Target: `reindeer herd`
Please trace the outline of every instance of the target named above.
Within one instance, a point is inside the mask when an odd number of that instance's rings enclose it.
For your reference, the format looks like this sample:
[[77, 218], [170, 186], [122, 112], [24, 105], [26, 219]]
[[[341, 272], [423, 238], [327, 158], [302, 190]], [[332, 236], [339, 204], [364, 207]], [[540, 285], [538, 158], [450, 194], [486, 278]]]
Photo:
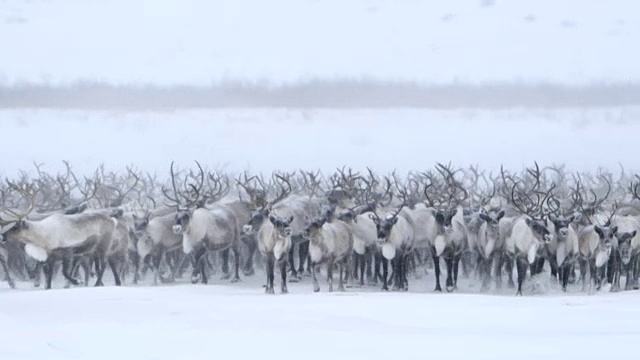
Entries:
[[640, 175], [614, 174], [601, 169], [595, 174], [566, 171], [565, 166], [534, 166], [491, 174], [474, 167], [460, 168], [438, 162], [434, 168], [401, 176], [396, 173], [376, 174], [371, 168], [361, 172], [343, 168], [326, 175], [313, 171], [275, 172], [270, 176], [226, 173], [206, 170], [197, 162], [193, 169], [177, 169], [172, 162], [166, 179], [128, 167], [125, 171], [107, 171], [102, 165], [89, 177], [77, 177], [68, 161], [64, 171], [52, 175], [35, 163], [35, 173], [24, 172], [0, 184], [0, 262], [7, 283], [15, 288], [15, 279], [39, 285], [44, 273], [46, 290], [51, 288], [54, 276], [61, 274], [67, 286], [101, 286], [108, 266], [116, 285], [138, 282], [150, 275], [154, 284], [176, 281], [190, 270], [192, 283], [205, 283], [220, 268], [224, 278], [236, 283], [243, 276], [253, 276], [258, 266], [266, 270], [266, 293], [274, 294], [276, 267], [281, 277], [279, 293], [288, 293], [287, 284], [311, 276], [314, 291], [320, 291], [320, 277], [326, 278], [329, 291], [344, 290], [347, 283], [353, 286], [377, 285], [383, 290], [407, 291], [417, 272], [432, 268], [435, 279], [435, 291], [441, 291], [441, 265], [445, 266], [444, 288], [449, 292], [457, 290], [459, 274], [476, 280], [483, 291], [503, 287], [502, 276], [522, 296], [524, 278], [546, 272], [565, 290], [573, 283], [584, 291], [600, 290], [606, 282], [612, 291], [620, 291], [622, 277], [625, 291], [639, 287], [640, 259]]

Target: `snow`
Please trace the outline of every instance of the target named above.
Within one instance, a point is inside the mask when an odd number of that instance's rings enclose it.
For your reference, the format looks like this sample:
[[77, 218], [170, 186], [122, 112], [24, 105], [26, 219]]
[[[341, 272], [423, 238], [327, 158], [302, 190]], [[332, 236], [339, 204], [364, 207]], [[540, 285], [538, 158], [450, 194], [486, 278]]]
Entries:
[[375, 79], [429, 83], [537, 82], [544, 81], [568, 84], [639, 81], [640, 76], [637, 45], [640, 41], [640, 3], [629, 0], [598, 1], [594, 0], [518, 0], [508, 1], [462, 0], [453, 2], [404, 0], [400, 1], [366, 0], [345, 2], [338, 0], [235, 0], [231, 1], [181, 0], [103, 0], [85, 1], [18, 0], [0, 2], [0, 81], [8, 85], [24, 81], [55, 85], [83, 80], [125, 84], [146, 83], [164, 85], [186, 84], [207, 86], [235, 80], [276, 84], [318, 80], [353, 79]]
[[1, 359], [45, 358], [50, 359], [162, 359], [218, 357], [223, 358], [239, 358], [320, 359], [350, 357], [369, 359], [396, 358], [409, 359], [428, 355], [440, 359], [539, 359], [541, 355], [556, 358], [602, 358], [635, 352], [640, 331], [637, 326], [640, 316], [637, 291], [590, 295], [574, 294], [516, 297], [512, 295], [436, 294], [430, 291], [403, 293], [368, 292], [350, 288], [344, 293], [312, 293], [310, 283], [289, 285], [290, 295], [264, 295], [263, 288], [229, 284], [86, 288], [43, 290], [0, 290], [0, 320], [4, 329], [0, 354]]

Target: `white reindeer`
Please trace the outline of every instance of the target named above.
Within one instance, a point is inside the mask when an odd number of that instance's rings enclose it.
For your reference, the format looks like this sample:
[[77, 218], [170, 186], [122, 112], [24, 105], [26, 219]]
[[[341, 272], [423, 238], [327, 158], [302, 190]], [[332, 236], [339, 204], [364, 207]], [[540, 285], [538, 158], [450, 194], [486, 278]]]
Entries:
[[[383, 275], [383, 283], [382, 290], [388, 291], [388, 265], [387, 261], [391, 261], [394, 277], [393, 286], [393, 290], [408, 291], [407, 268], [408, 256], [413, 250], [415, 237], [413, 220], [407, 212], [403, 212], [405, 202], [396, 209], [383, 209], [375, 211], [368, 215], [376, 225], [378, 256], [382, 256]], [[379, 211], [383, 216], [378, 216]]]
[[309, 242], [309, 253], [311, 264], [314, 292], [320, 291], [317, 275], [317, 267], [325, 262], [327, 266], [327, 276], [329, 284], [329, 292], [333, 292], [333, 271], [334, 265], [338, 265], [339, 273], [338, 291], [344, 291], [344, 267], [347, 263], [350, 255], [353, 249], [353, 238], [351, 230], [348, 224], [340, 220], [329, 223], [326, 217], [320, 217], [309, 220], [302, 234]]
[[[513, 224], [509, 232], [506, 236], [505, 245], [505, 253], [511, 261], [515, 260], [517, 269], [517, 279], [518, 285], [516, 295], [522, 295], [522, 285], [525, 279], [528, 268], [535, 263], [540, 256], [544, 246], [552, 242], [552, 236], [546, 225], [544, 218], [547, 214], [543, 210], [543, 206], [551, 195], [556, 185], [552, 185], [541, 199], [538, 181], [531, 191], [535, 194], [536, 198], [535, 202], [530, 194], [520, 194], [519, 200], [515, 200], [515, 194], [518, 182], [515, 182], [511, 190], [512, 204], [523, 214], [513, 220]], [[524, 209], [521, 203], [526, 203]], [[526, 198], [523, 202], [523, 197]]]
[[[96, 212], [68, 215], [57, 213], [38, 221], [25, 220], [25, 218], [33, 209], [33, 196], [24, 191], [20, 190], [29, 202], [29, 206], [24, 214], [19, 214], [15, 220], [3, 221], [2, 237], [3, 241], [11, 240], [25, 242], [25, 250], [28, 255], [41, 262], [45, 262], [46, 289], [50, 289], [53, 273], [54, 260], [63, 259], [86, 254], [93, 254], [96, 262], [97, 278], [95, 286], [103, 286], [102, 277], [107, 263], [108, 253], [117, 222], [107, 214]], [[70, 262], [63, 262], [63, 275], [72, 282], [77, 282], [70, 276]]]

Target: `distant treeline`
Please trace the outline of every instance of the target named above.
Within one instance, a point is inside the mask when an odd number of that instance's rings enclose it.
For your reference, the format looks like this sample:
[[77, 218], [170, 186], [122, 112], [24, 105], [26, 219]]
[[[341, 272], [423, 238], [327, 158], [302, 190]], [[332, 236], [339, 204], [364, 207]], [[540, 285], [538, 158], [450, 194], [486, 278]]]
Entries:
[[277, 107], [298, 108], [395, 108], [399, 107], [440, 109], [471, 108], [501, 109], [519, 107], [533, 108], [600, 107], [640, 105], [640, 83], [620, 83], [614, 84], [598, 83], [581, 86], [573, 86], [548, 83], [534, 84], [512, 83], [493, 83], [481, 85], [460, 84], [442, 85], [424, 85], [401, 82], [363, 81], [312, 81], [293, 85], [272, 86], [268, 84], [228, 83], [206, 87], [184, 85], [170, 86], [144, 85], [114, 85], [96, 82], [80, 82], [66, 86], [31, 84], [0, 86], [0, 108], [114, 109], [135, 110], [165, 110], [187, 108], [269, 108]]

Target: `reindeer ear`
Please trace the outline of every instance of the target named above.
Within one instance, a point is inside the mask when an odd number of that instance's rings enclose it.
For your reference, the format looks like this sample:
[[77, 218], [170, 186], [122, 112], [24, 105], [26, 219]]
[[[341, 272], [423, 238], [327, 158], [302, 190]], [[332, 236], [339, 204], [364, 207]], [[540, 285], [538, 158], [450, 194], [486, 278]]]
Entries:
[[491, 221], [491, 217], [484, 213], [480, 213], [479, 215], [480, 219], [486, 222], [490, 222]]
[[395, 218], [394, 216], [391, 220], [392, 225], [395, 225], [397, 223], [398, 219], [397, 215]]
[[604, 238], [604, 234], [601, 228], [597, 225], [595, 225], [594, 228], [595, 232], [597, 233], [600, 238]]
[[438, 223], [440, 224], [444, 224], [445, 219], [443, 214], [440, 212], [436, 212], [435, 214], [435, 218]]
[[269, 220], [275, 227], [277, 223], [277, 219], [273, 216], [269, 216]]
[[500, 220], [504, 217], [505, 213], [505, 211], [504, 210], [500, 210], [502, 211], [498, 212], [496, 219], [499, 221]]
[[615, 227], [611, 228], [612, 233], [615, 234], [616, 234], [618, 230], [618, 226], [613, 226]]
[[637, 230], [635, 230], [631, 232], [630, 235], [631, 235], [630, 238], [631, 239], [635, 237], [637, 233]]
[[454, 209], [450, 211], [450, 216], [453, 217], [457, 214], [458, 209], [456, 208], [454, 208]]
[[286, 222], [285, 222], [287, 226], [293, 221], [294, 217], [292, 214], [287, 220]]

